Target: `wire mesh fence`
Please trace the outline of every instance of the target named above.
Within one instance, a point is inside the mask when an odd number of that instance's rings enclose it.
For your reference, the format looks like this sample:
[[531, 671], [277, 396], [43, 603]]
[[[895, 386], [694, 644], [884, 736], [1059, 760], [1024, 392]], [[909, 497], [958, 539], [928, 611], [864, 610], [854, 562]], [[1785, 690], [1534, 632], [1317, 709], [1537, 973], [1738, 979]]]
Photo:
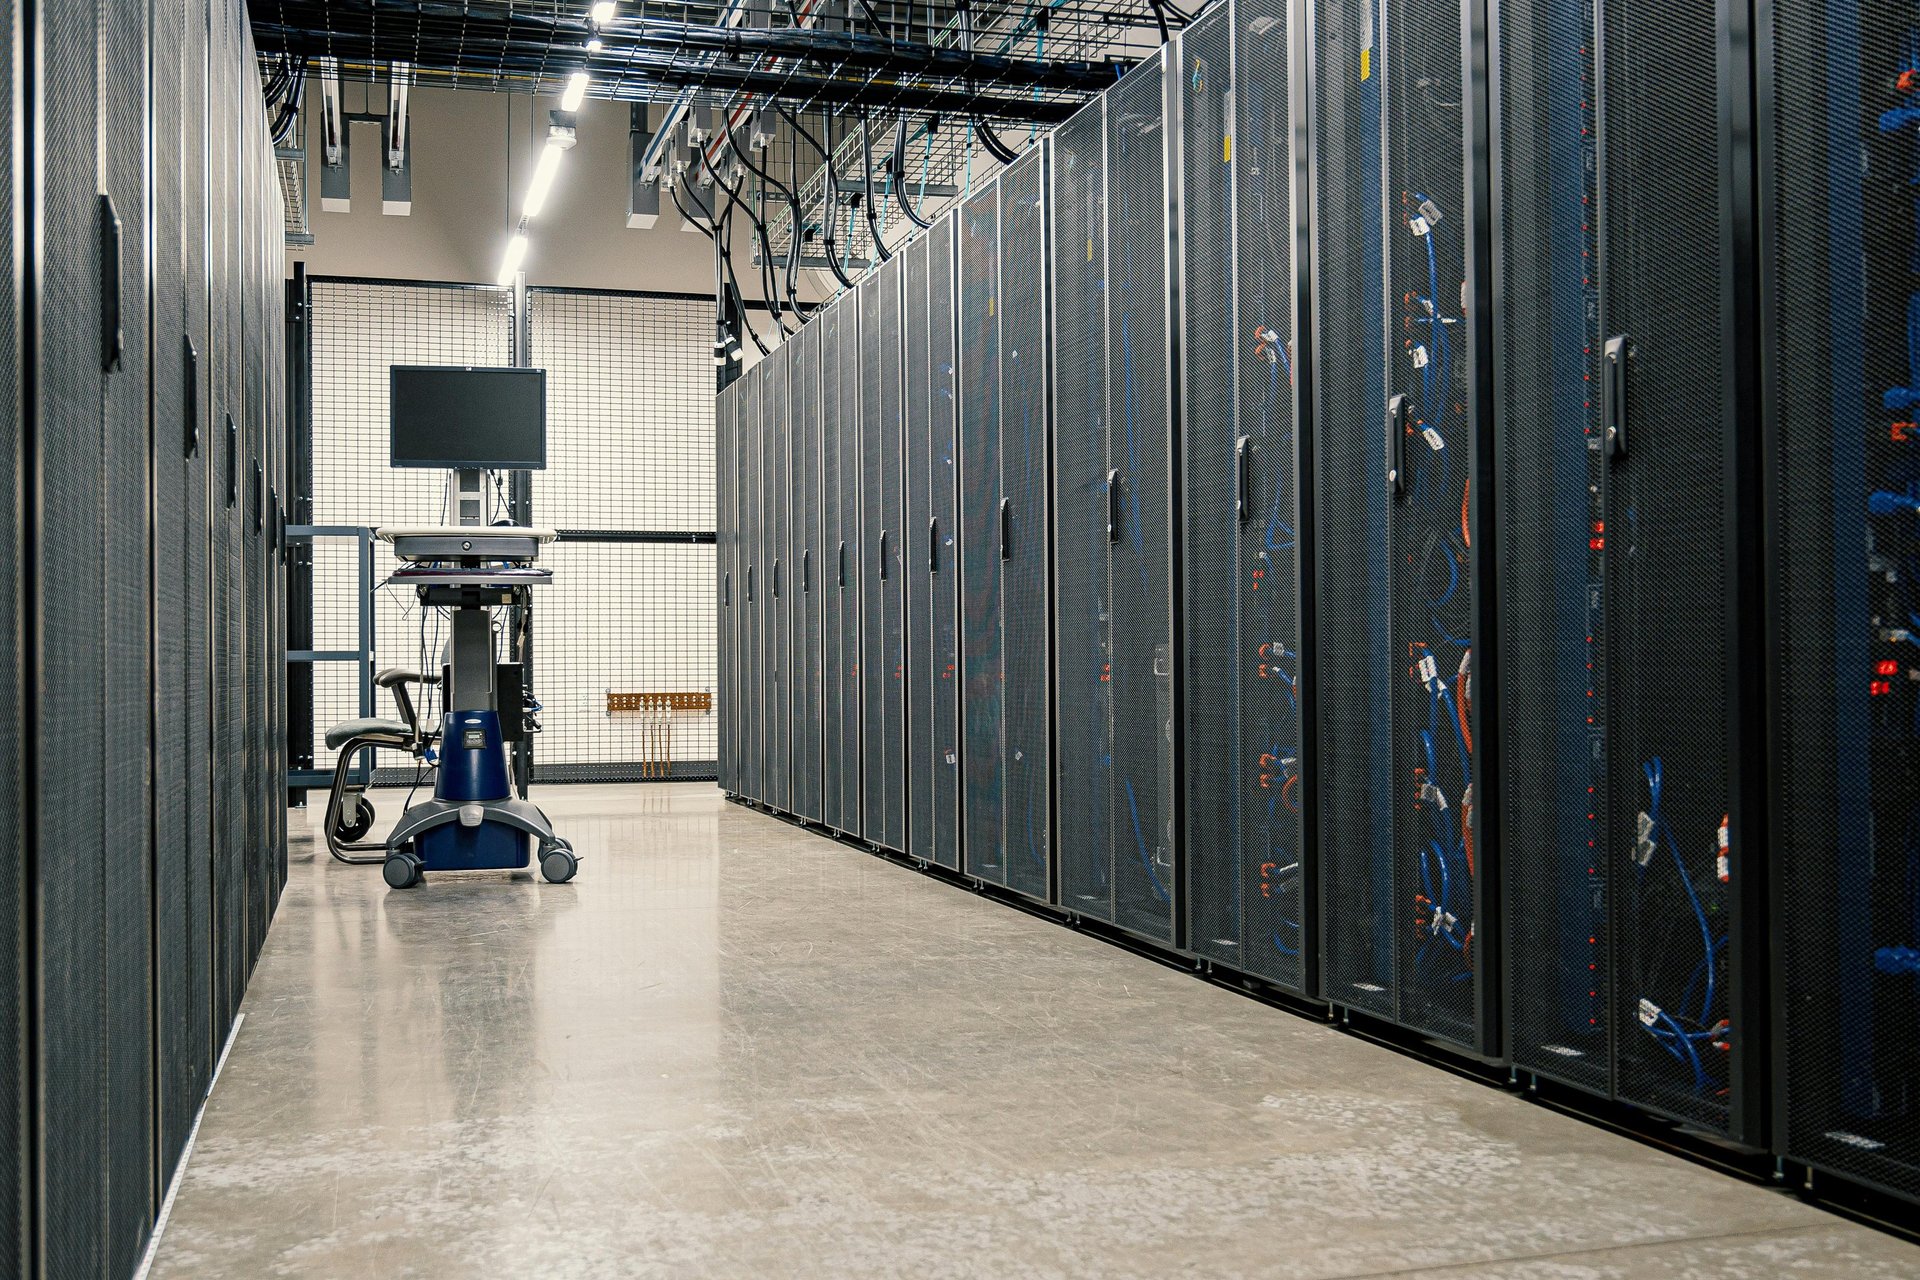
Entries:
[[[548, 371], [548, 470], [533, 477], [533, 522], [565, 531], [545, 555], [555, 581], [534, 595], [533, 679], [543, 732], [533, 741], [536, 781], [712, 777], [717, 748], [716, 651], [712, 608], [714, 476], [710, 301], [677, 297], [533, 290], [528, 301], [529, 362]], [[313, 522], [341, 526], [447, 522], [444, 472], [388, 467], [388, 370], [393, 363], [507, 366], [513, 360], [514, 311], [510, 289], [329, 279], [312, 281]], [[435, 667], [445, 634], [444, 619], [420, 607], [410, 590], [384, 585], [387, 565], [379, 564], [371, 597], [361, 600], [354, 542], [321, 538], [313, 544], [313, 645], [316, 650], [356, 650], [362, 610], [372, 610], [375, 666]], [[360, 714], [358, 673], [350, 663], [319, 663], [314, 678], [314, 766], [333, 768], [325, 730]]]

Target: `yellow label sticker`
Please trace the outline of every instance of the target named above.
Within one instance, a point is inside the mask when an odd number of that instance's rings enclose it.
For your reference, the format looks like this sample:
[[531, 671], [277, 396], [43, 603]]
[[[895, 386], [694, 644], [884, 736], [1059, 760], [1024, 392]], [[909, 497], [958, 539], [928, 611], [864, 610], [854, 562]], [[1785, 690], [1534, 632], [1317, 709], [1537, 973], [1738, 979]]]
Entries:
[[1090, 264], [1093, 260], [1093, 240], [1090, 235], [1087, 240], [1087, 255], [1086, 259]]
[[1223, 139], [1223, 163], [1228, 164], [1232, 164], [1232, 139], [1231, 135], [1226, 135]]
[[990, 295], [988, 310], [989, 316], [992, 317], [995, 313], [995, 299]]
[[1371, 48], [1362, 49], [1360, 65], [1360, 77], [1362, 81], [1370, 79], [1371, 73]]

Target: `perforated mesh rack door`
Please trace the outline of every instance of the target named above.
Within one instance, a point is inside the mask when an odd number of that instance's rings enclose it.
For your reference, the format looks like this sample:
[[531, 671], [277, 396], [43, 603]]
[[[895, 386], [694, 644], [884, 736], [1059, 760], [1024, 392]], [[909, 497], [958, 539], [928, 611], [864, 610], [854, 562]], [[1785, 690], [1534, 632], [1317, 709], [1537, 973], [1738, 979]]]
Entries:
[[715, 606], [717, 615], [717, 693], [719, 712], [716, 763], [717, 782], [724, 791], [738, 793], [734, 756], [736, 728], [734, 650], [735, 604], [733, 590], [737, 523], [733, 504], [735, 456], [733, 446], [736, 382], [718, 391], [715, 404], [716, 546]]
[[[25, 830], [28, 798], [25, 787], [24, 682], [19, 620], [30, 617], [23, 593], [22, 485], [26, 456], [21, 317], [16, 289], [0, 290], [0, 472], [7, 480], [0, 484], [0, 608], [10, 612], [10, 624], [0, 628], [0, 697], [7, 709], [0, 717], [0, 828], [12, 833]], [[27, 859], [13, 856], [0, 871], [0, 1043], [6, 1050], [0, 1057], [0, 1150], [7, 1153], [0, 1175], [0, 1268], [24, 1275], [27, 1265], [27, 1232], [23, 1231], [28, 1199], [27, 1137], [32, 1121], [27, 1105], [29, 1082], [26, 1042], [28, 998]], [[14, 182], [14, 166], [20, 158], [17, 128], [0, 135], [0, 259], [12, 263], [22, 240], [23, 189]], [[15, 78], [18, 68], [12, 39], [0, 46], [0, 116], [16, 120]]]
[[[40, 1210], [49, 1273], [78, 1276], [104, 1273], [107, 1108], [104, 925], [106, 902], [103, 814], [105, 710], [97, 644], [105, 629], [105, 526], [101, 477], [102, 397], [97, 189], [90, 181], [45, 181], [38, 205], [44, 248], [39, 291], [39, 477], [43, 571], [27, 618], [38, 620], [41, 686], [37, 776], [28, 781], [37, 798], [40, 976], [39, 1121], [50, 1140], [43, 1147]], [[83, 164], [96, 154], [96, 22], [91, 6], [56, 5], [43, 8], [38, 32], [45, 45], [40, 105], [47, 118], [65, 121], [61, 141]]]
[[1107, 95], [1109, 472], [1116, 484], [1107, 506], [1118, 525], [1108, 537], [1111, 559], [1109, 687], [1113, 720], [1112, 764], [1109, 774], [1115, 923], [1158, 941], [1172, 942], [1178, 913], [1175, 814], [1171, 543], [1171, 428], [1169, 388], [1166, 77], [1165, 49], [1133, 70]]
[[1386, 200], [1388, 393], [1407, 397], [1406, 425], [1400, 433], [1402, 494], [1390, 507], [1392, 636], [1388, 650], [1376, 656], [1376, 692], [1392, 708], [1394, 771], [1388, 802], [1394, 818], [1395, 927], [1413, 940], [1400, 955], [1401, 1022], [1446, 1039], [1470, 1044], [1478, 1037], [1474, 976], [1477, 887], [1472, 832], [1474, 765], [1470, 726], [1475, 590], [1470, 558], [1472, 429], [1468, 416], [1469, 364], [1462, 285], [1466, 275], [1465, 125], [1457, 105], [1465, 101], [1462, 68], [1462, 5], [1389, 0], [1386, 7]]
[[793, 513], [791, 544], [794, 629], [789, 663], [794, 691], [792, 730], [792, 811], [813, 823], [822, 821], [822, 603], [824, 596], [821, 579], [823, 538], [821, 496], [820, 325], [808, 325], [788, 343]]
[[1189, 27], [1181, 42], [1184, 312], [1183, 435], [1186, 629], [1185, 669], [1195, 673], [1185, 692], [1189, 936], [1192, 949], [1295, 990], [1304, 990], [1313, 898], [1301, 828], [1305, 745], [1301, 736], [1297, 441], [1295, 437], [1294, 243], [1288, 13], [1283, 4], [1243, 3]]
[[935, 668], [940, 660], [934, 636], [934, 596], [945, 584], [939, 573], [939, 528], [932, 518], [934, 471], [934, 376], [930, 338], [930, 236], [921, 236], [904, 248], [902, 340], [903, 351], [904, 491], [903, 553], [906, 601], [907, 697], [905, 781], [908, 808], [907, 853], [932, 862], [936, 843], [934, 820], [937, 781], [952, 769], [940, 761], [935, 722], [937, 697], [952, 686], [952, 673], [943, 681]]
[[1003, 537], [1000, 409], [1002, 393], [1000, 343], [1000, 190], [996, 181], [967, 198], [958, 209], [958, 308], [962, 662], [964, 670], [962, 784], [964, 854], [962, 868], [969, 874], [1000, 885], [1008, 884], [1007, 860], [1004, 661], [1002, 618]]
[[1909, 346], [1911, 300], [1916, 292], [1910, 101], [1893, 86], [1912, 62], [1916, 23], [1911, 7], [1882, 1], [1792, 0], [1774, 6], [1762, 210], [1771, 381], [1767, 387], [1772, 501], [1774, 686], [1772, 842], [1777, 852], [1774, 919], [1780, 946], [1782, 1067], [1778, 1136], [1789, 1157], [1920, 1200], [1920, 741], [1920, 622], [1920, 440], [1910, 427], [1920, 389]]
[[1502, 5], [1497, 74], [1505, 106], [1499, 127], [1501, 233], [1495, 246], [1504, 285], [1498, 323], [1497, 544], [1506, 550], [1500, 561], [1503, 787], [1501, 838], [1512, 1058], [1523, 1069], [1606, 1094], [1612, 1089], [1611, 967], [1607, 951], [1608, 810], [1604, 676], [1603, 540], [1601, 403], [1591, 392], [1600, 369], [1596, 135], [1592, 15], [1587, 5], [1550, 1]]
[[[1739, 1007], [1749, 953], [1738, 937], [1746, 920], [1737, 903], [1750, 878], [1735, 761], [1749, 751], [1735, 707], [1747, 631], [1736, 608], [1736, 457], [1750, 421], [1732, 390], [1736, 319], [1731, 303], [1733, 231], [1722, 203], [1722, 176], [1735, 161], [1721, 150], [1721, 84], [1716, 73], [1717, 25], [1703, 12], [1682, 21], [1639, 5], [1604, 8], [1599, 42], [1603, 108], [1600, 124], [1601, 323], [1603, 339], [1626, 334], [1623, 380], [1629, 434], [1605, 477], [1605, 680], [1613, 993], [1618, 1094], [1644, 1107], [1724, 1131], [1752, 1098], [1747, 1094], [1748, 1035], [1760, 1029]], [[1642, 813], [1654, 848], [1648, 857], [1640, 844]], [[1725, 833], [1728, 880], [1717, 874]]]
[[866, 731], [864, 670], [866, 617], [863, 608], [868, 586], [862, 479], [862, 317], [856, 295], [849, 295], [835, 308], [840, 317], [838, 363], [838, 464], [840, 533], [837, 554], [842, 613], [839, 678], [841, 683], [841, 832], [858, 837], [864, 830], [862, 762], [866, 751], [879, 749]]
[[845, 798], [850, 726], [844, 694], [844, 669], [848, 622], [845, 592], [845, 517], [842, 507], [843, 471], [843, 442], [849, 434], [841, 414], [841, 334], [849, 306], [843, 301], [830, 305], [813, 323], [819, 334], [822, 484], [822, 568], [823, 822], [829, 828], [845, 831], [850, 823]]
[[1051, 139], [1053, 404], [1055, 427], [1054, 516], [1056, 669], [1059, 688], [1057, 803], [1060, 817], [1059, 890], [1061, 906], [1104, 920], [1114, 919], [1112, 772], [1114, 744], [1112, 661], [1112, 571], [1107, 539], [1109, 448], [1108, 429], [1109, 364], [1106, 121], [1109, 95], [1102, 95], [1057, 129]]
[[1382, 86], [1384, 79], [1378, 0], [1336, 0], [1313, 9], [1314, 347], [1316, 582], [1341, 584], [1342, 607], [1316, 610], [1319, 729], [1323, 992], [1333, 1002], [1389, 1017], [1397, 1014], [1400, 942], [1412, 930], [1395, 882], [1393, 800], [1402, 785], [1394, 772], [1393, 683], [1406, 669], [1390, 651], [1388, 513], [1383, 441], [1386, 406]]
[[743, 551], [743, 582], [745, 587], [741, 663], [742, 706], [741, 729], [744, 794], [758, 802], [766, 799], [766, 774], [764, 761], [767, 727], [765, 704], [767, 686], [765, 640], [769, 610], [768, 567], [764, 533], [763, 367], [757, 365], [742, 376], [740, 397], [741, 501], [740, 533]]
[[862, 282], [857, 294], [861, 320], [861, 410], [860, 414], [862, 555], [859, 562], [864, 594], [862, 637], [865, 838], [878, 847], [905, 849], [903, 593], [902, 519], [900, 261], [897, 255]]
[[960, 775], [962, 678], [959, 627], [960, 527], [958, 476], [958, 403], [955, 296], [955, 245], [959, 215], [951, 213], [937, 222], [924, 239], [929, 246], [927, 382], [930, 406], [926, 455], [931, 527], [935, 532], [937, 571], [930, 576], [930, 649], [916, 651], [927, 655], [931, 706], [929, 717], [934, 833], [930, 859], [953, 870], [960, 867]]
[[1005, 700], [1003, 712], [1007, 886], [1030, 897], [1045, 898], [1049, 893], [1051, 844], [1049, 717], [1048, 508], [1049, 437], [1044, 339], [1046, 331], [1046, 251], [1044, 150], [1032, 146], [1000, 175], [1001, 223], [1000, 283], [1002, 380], [1000, 458], [1008, 540], [1000, 586]]
[[764, 689], [762, 704], [766, 720], [765, 769], [760, 797], [768, 804], [783, 811], [790, 807], [790, 753], [791, 685], [788, 667], [791, 611], [789, 533], [790, 515], [789, 456], [791, 425], [787, 418], [787, 344], [781, 344], [754, 371], [761, 390], [762, 516], [765, 523], [762, 534], [767, 582], [763, 660]]

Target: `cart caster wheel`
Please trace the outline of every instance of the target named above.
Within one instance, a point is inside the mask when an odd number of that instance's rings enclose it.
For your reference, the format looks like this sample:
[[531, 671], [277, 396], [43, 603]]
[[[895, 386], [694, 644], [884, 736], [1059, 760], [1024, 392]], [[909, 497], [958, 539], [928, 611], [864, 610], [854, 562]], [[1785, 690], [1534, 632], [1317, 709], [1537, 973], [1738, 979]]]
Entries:
[[566, 883], [577, 873], [578, 860], [571, 847], [563, 843], [552, 844], [541, 856], [540, 864], [543, 877], [550, 883]]
[[344, 819], [336, 828], [336, 836], [342, 843], [351, 843], [361, 840], [371, 829], [376, 816], [374, 806], [363, 797], [357, 799], [357, 804], [352, 816]]
[[383, 865], [383, 877], [390, 888], [398, 890], [412, 887], [420, 883], [423, 878], [423, 863], [418, 856], [409, 852], [399, 852], [388, 856]]

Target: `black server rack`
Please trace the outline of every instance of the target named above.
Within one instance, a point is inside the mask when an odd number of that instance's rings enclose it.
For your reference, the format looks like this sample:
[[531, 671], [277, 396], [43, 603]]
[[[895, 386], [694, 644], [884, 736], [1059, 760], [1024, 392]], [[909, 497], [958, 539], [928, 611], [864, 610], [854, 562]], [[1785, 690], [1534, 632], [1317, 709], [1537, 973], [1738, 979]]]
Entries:
[[909, 805], [908, 852], [919, 859], [955, 870], [959, 868], [959, 755], [960, 691], [958, 638], [957, 415], [955, 379], [953, 253], [956, 218], [947, 216], [906, 247], [904, 272], [905, 558], [908, 663], [906, 787]]
[[1050, 451], [1045, 351], [1046, 291], [1045, 148], [1027, 150], [989, 185], [963, 202], [957, 215], [961, 580], [963, 689], [963, 868], [968, 874], [1039, 899], [1051, 894], [1051, 848], [1048, 494]]
[[1488, 1054], [1497, 1052], [1497, 1017], [1485, 919], [1494, 886], [1476, 857], [1475, 743], [1482, 743], [1474, 650], [1481, 596], [1475, 562], [1481, 427], [1469, 309], [1472, 213], [1468, 206], [1468, 83], [1463, 71], [1467, 6], [1392, 0], [1335, 0], [1312, 10], [1313, 356], [1315, 582], [1328, 585], [1314, 614], [1323, 993], [1334, 1002]]
[[793, 492], [790, 583], [793, 628], [789, 665], [794, 693], [791, 732], [792, 813], [806, 821], [819, 824], [823, 817], [822, 777], [821, 662], [822, 628], [820, 573], [822, 537], [821, 510], [821, 429], [818, 325], [807, 325], [787, 343], [788, 359], [790, 449]]
[[1920, 305], [1920, 232], [1912, 199], [1920, 29], [1911, 7], [1878, 0], [1778, 0], [1760, 37], [1760, 209], [1771, 582], [1768, 621], [1772, 675], [1771, 847], [1774, 851], [1776, 1140], [1789, 1158], [1920, 1201], [1920, 741], [1920, 389], [1920, 355], [1913, 338]]
[[840, 714], [839, 771], [841, 823], [835, 829], [858, 839], [865, 830], [863, 753], [880, 749], [865, 733], [864, 630], [866, 625], [864, 607], [869, 582], [862, 511], [862, 317], [855, 292], [843, 296], [833, 313], [839, 319], [836, 380], [837, 407], [832, 432], [836, 457], [838, 531], [832, 539], [835, 549], [835, 589], [839, 596], [840, 622], [838, 669]]
[[786, 412], [786, 369], [789, 346], [783, 342], [756, 367], [761, 388], [762, 508], [765, 524], [761, 536], [767, 576], [767, 600], [763, 658], [765, 686], [761, 701], [766, 722], [765, 766], [760, 797], [768, 806], [784, 812], [790, 810], [790, 747], [791, 683], [789, 676], [791, 595], [788, 579], [791, 562], [788, 545], [791, 499], [789, 468], [790, 425]]
[[153, 844], [154, 910], [154, 1004], [158, 1169], [170, 1173], [180, 1155], [206, 1082], [199, 1066], [204, 1059], [204, 1019], [194, 1015], [206, 989], [204, 967], [191, 950], [191, 920], [195, 902], [193, 775], [205, 765], [197, 759], [191, 712], [196, 685], [190, 657], [192, 543], [198, 533], [189, 517], [196, 482], [205, 483], [196, 465], [199, 425], [196, 416], [198, 346], [191, 347], [186, 250], [187, 207], [202, 215], [198, 193], [188, 202], [184, 105], [188, 81], [182, 76], [185, 5], [154, 5], [151, 38], [153, 134], [153, 337], [151, 459], [153, 488], [151, 561], [153, 646]]
[[[0, 477], [0, 608], [9, 611], [10, 624], [0, 629], [0, 820], [7, 832], [25, 832], [32, 801], [25, 784], [27, 708], [21, 637], [30, 614], [24, 595], [24, 483], [32, 407], [26, 396], [22, 315], [18, 288], [0, 289]], [[26, 1221], [31, 1198], [27, 1140], [33, 1120], [27, 1102], [33, 1090], [25, 1051], [29, 1018], [27, 961], [29, 954], [27, 857], [13, 855], [0, 870], [0, 1162], [0, 1271], [24, 1275], [27, 1261]], [[23, 246], [25, 205], [17, 181], [0, 188], [0, 262], [17, 263]], [[14, 40], [0, 43], [0, 119], [18, 120], [20, 62]], [[12, 125], [0, 131], [0, 164], [10, 176], [23, 164], [23, 140]], [[23, 846], [16, 838], [9, 851]]]
[[1062, 696], [1058, 715], [1061, 905], [1164, 943], [1176, 941], [1179, 887], [1174, 704], [1172, 422], [1165, 51], [1150, 57], [1055, 134], [1052, 345], [1055, 357], [1055, 615]]
[[1239, 0], [1204, 16], [1182, 33], [1178, 46], [1181, 262], [1184, 666], [1199, 674], [1184, 690], [1188, 946], [1197, 953], [1304, 994], [1314, 984], [1314, 889], [1307, 832], [1306, 676], [1302, 642], [1301, 394], [1297, 239], [1293, 26], [1284, 0]]
[[863, 701], [863, 835], [873, 845], [901, 852], [906, 848], [904, 622], [902, 503], [901, 259], [895, 255], [864, 280], [855, 293], [861, 321], [859, 433], [862, 557], [856, 562], [864, 582], [861, 661]]
[[734, 559], [737, 541], [737, 520], [733, 496], [735, 487], [734, 408], [738, 384], [737, 380], [718, 392], [715, 403], [717, 660], [716, 690], [718, 702], [716, 769], [718, 785], [728, 794], [740, 794], [735, 761], [737, 685], [734, 669], [736, 609], [734, 595]]
[[37, 16], [45, 53], [39, 105], [48, 118], [66, 120], [62, 153], [40, 152], [30, 188], [39, 191], [39, 225], [44, 244], [37, 295], [40, 339], [35, 371], [42, 569], [23, 617], [38, 630], [37, 769], [27, 783], [36, 811], [39, 950], [38, 1120], [41, 1137], [39, 1224], [48, 1271], [75, 1275], [104, 1273], [106, 1142], [110, 1101], [103, 1086], [107, 1025], [104, 1003], [105, 864], [102, 804], [105, 707], [96, 645], [106, 626], [104, 520], [100, 465], [101, 407], [108, 377], [102, 372], [101, 257], [106, 215], [94, 182], [59, 177], [60, 156], [84, 158], [96, 155], [96, 31], [93, 10], [48, 3]]
[[148, 324], [151, 251], [148, 233], [148, 14], [142, 6], [103, 24], [97, 41], [101, 183], [120, 225], [102, 246], [119, 351], [105, 380], [103, 451], [95, 478], [106, 506], [104, 630], [87, 644], [105, 686], [103, 764], [107, 783], [96, 802], [102, 810], [106, 1003], [107, 1224], [103, 1242], [108, 1273], [127, 1275], [136, 1267], [156, 1208], [153, 1120], [152, 888], [149, 738], [151, 730], [150, 495]]
[[760, 420], [762, 370], [757, 365], [742, 375], [737, 407], [739, 428], [736, 438], [741, 462], [739, 473], [741, 572], [744, 589], [738, 668], [740, 677], [739, 760], [742, 794], [757, 803], [764, 801], [762, 755], [766, 732], [763, 703], [765, 681], [764, 620], [767, 613], [765, 566], [761, 544], [762, 462], [762, 424]]
[[857, 402], [857, 386], [843, 387], [843, 352], [857, 337], [854, 304], [847, 296], [829, 306], [815, 322], [820, 332], [821, 457], [823, 638], [822, 677], [823, 709], [823, 825], [845, 834], [859, 829], [859, 712], [850, 670], [857, 662], [857, 579], [849, 584], [847, 542], [857, 523], [857, 504], [848, 505], [850, 484], [857, 494], [857, 483], [847, 473], [857, 466], [857, 451], [852, 448], [855, 434], [846, 410]]
[[[209, 245], [211, 146], [218, 124], [210, 115], [208, 24], [203, 6], [188, 6], [182, 32], [182, 137], [180, 158], [184, 259], [185, 339], [178, 349], [189, 398], [182, 450], [188, 453], [185, 490], [180, 508], [184, 549], [185, 659], [180, 678], [186, 697], [188, 723], [185, 747], [186, 867], [174, 890], [182, 900], [186, 918], [190, 1075], [186, 1096], [197, 1105], [209, 1082], [226, 1024], [217, 1022], [210, 994], [216, 989], [213, 943], [216, 833], [215, 782], [217, 697], [213, 680], [213, 546], [211, 537], [219, 456], [215, 428], [212, 364], [214, 358]], [[155, 432], [163, 448], [167, 432], [159, 427]], [[170, 358], [164, 346], [157, 349], [161, 361]]]
[[[1494, 70], [1503, 107], [1498, 124], [1495, 499], [1502, 780], [1500, 819], [1509, 1054], [1516, 1067], [1737, 1137], [1759, 1137], [1754, 1071], [1763, 1055], [1755, 1004], [1766, 949], [1748, 942], [1762, 859], [1739, 762], [1759, 711], [1741, 692], [1749, 676], [1742, 524], [1750, 399], [1736, 382], [1735, 237], [1723, 191], [1735, 162], [1721, 133], [1722, 96], [1740, 93], [1745, 73], [1713, 75], [1724, 20], [1709, 6], [1681, 13], [1584, 4], [1577, 0], [1502, 4]], [[1691, 68], [1686, 76], [1658, 74], [1648, 55], [1657, 46], [1661, 65]]]

